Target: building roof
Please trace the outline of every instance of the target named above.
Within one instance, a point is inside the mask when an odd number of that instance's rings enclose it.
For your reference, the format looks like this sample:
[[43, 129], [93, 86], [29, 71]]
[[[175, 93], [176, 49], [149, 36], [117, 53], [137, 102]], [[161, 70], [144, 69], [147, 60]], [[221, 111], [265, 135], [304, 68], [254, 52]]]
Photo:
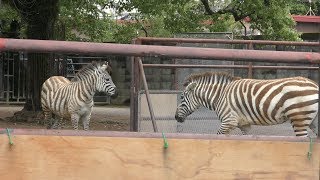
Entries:
[[320, 23], [320, 16], [312, 16], [296, 15], [292, 15], [293, 19], [297, 22], [301, 22], [304, 23], [302, 22], [309, 23]]

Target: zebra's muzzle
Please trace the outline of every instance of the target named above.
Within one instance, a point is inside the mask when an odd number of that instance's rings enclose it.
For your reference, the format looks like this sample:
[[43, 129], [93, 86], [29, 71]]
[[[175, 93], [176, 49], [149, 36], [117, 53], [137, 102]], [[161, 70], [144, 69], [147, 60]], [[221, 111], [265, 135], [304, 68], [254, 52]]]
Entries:
[[115, 87], [115, 91], [114, 94], [111, 95], [111, 98], [115, 99], [118, 95], [118, 92]]
[[177, 121], [178, 122], [184, 122], [185, 118], [178, 116], [178, 113], [177, 115], [176, 113], [175, 118]]

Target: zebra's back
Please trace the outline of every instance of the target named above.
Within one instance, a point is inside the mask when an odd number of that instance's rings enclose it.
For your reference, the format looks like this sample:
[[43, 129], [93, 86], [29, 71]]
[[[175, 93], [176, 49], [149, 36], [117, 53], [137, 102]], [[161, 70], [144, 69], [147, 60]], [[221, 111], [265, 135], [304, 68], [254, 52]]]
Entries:
[[67, 100], [68, 96], [62, 96], [61, 94], [62, 90], [70, 84], [70, 81], [66, 78], [62, 76], [52, 76], [43, 83], [41, 94], [41, 102], [43, 111], [51, 111], [51, 112], [60, 116], [64, 116], [66, 114], [65, 111], [65, 104]]
[[237, 80], [230, 83], [225, 94], [228, 103], [231, 110], [231, 114], [235, 116], [240, 120], [239, 124], [272, 125], [282, 123], [290, 119], [293, 124], [297, 126], [304, 126], [310, 124], [317, 114], [318, 108], [318, 85], [314, 82], [306, 78], [300, 77], [295, 77], [293, 78], [287, 78], [271, 80], [265, 80], [243, 79]]

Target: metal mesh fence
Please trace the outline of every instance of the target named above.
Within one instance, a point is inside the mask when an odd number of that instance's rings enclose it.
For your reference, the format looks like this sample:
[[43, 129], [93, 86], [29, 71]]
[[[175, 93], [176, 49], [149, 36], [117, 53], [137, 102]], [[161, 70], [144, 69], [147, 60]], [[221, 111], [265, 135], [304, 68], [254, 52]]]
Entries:
[[[145, 68], [146, 77], [150, 91], [152, 105], [159, 132], [174, 133], [189, 133], [212, 134], [216, 134], [220, 124], [215, 112], [209, 110], [205, 108], [201, 108], [197, 110], [186, 119], [184, 123], [178, 123], [174, 117], [176, 108], [180, 101], [180, 95], [184, 87], [182, 86], [184, 79], [193, 73], [211, 71], [219, 72], [223, 71], [244, 78], [248, 78], [248, 70], [244, 69], [234, 69], [234, 70], [211, 68], [179, 68], [177, 69]], [[270, 79], [297, 76], [303, 76], [318, 81], [317, 73], [312, 70], [285, 70], [269, 69], [265, 70], [259, 69], [253, 69], [253, 78], [260, 79]], [[282, 124], [269, 126], [253, 126], [248, 134], [257, 135], [267, 135], [290, 136], [295, 136], [294, 131], [289, 121]], [[139, 115], [138, 130], [142, 132], [153, 132], [153, 128], [144, 90], [140, 91], [139, 102]], [[214, 61], [195, 59], [167, 59], [165, 63], [159, 59], [155, 61], [148, 61], [144, 60], [144, 63], [183, 64], [206, 65], [213, 65], [217, 64], [228, 65], [247, 65], [249, 62], [240, 62]], [[320, 52], [316, 47], [300, 47], [288, 46], [284, 47], [267, 45], [260, 45], [258, 46], [253, 46], [253, 49], [267, 50], [316, 52]], [[213, 44], [187, 43], [178, 43], [177, 46], [196, 47], [221, 48], [236, 49], [248, 49], [247, 45], [235, 45]], [[177, 37], [204, 38], [210, 38], [210, 34], [205, 34], [190, 33], [175, 36]], [[277, 66], [281, 65], [292, 66], [296, 64], [256, 63], [252, 65], [272, 65]], [[171, 77], [167, 77], [167, 86], [160, 85], [165, 83], [162, 71], [168, 71]], [[222, 39], [232, 37], [232, 34], [217, 34], [216, 38]], [[316, 136], [317, 129], [307, 129], [312, 136]], [[230, 133], [239, 135], [242, 133], [239, 129], [235, 129]], [[314, 126], [318, 127], [317, 122]], [[213, 34], [211, 37], [215, 38]]]
[[[13, 103], [24, 103], [28, 97], [28, 80], [31, 73], [30, 67], [28, 64], [31, 54], [26, 52], [1, 52], [0, 55], [0, 103], [4, 103], [8, 104]], [[44, 60], [48, 59], [46, 65], [48, 69], [45, 73], [46, 75], [43, 80], [44, 82], [48, 77], [55, 76], [64, 76], [70, 79], [74, 77], [77, 72], [84, 66], [94, 61], [109, 61], [109, 62], [115, 58], [114, 56], [105, 56], [101, 57], [93, 56], [89, 56], [69, 55], [54, 53], [32, 53], [32, 59], [38, 59], [42, 58]], [[110, 103], [110, 97], [103, 93], [99, 92], [95, 94], [94, 99], [97, 102], [106, 103]], [[37, 68], [41, 70], [45, 68], [36, 64]]]
[[[233, 75], [234, 74], [234, 70], [228, 69], [221, 69], [217, 68], [213, 69], [207, 68], [192, 68], [184, 69], [180, 68], [175, 70], [175, 73], [176, 89], [181, 89], [183, 85], [182, 81], [184, 81], [186, 77], [193, 73], [197, 73], [207, 71], [213, 71], [217, 72], [224, 71], [229, 73]], [[220, 33], [187, 33], [179, 34], [174, 37], [179, 38], [192, 38], [213, 39], [233, 39], [233, 34], [231, 33], [226, 32], [222, 32]], [[215, 61], [196, 59], [175, 59], [175, 64], [185, 64], [206, 65], [232, 65], [235, 63], [232, 61]], [[233, 45], [227, 44], [222, 44], [202, 43], [178, 43], [177, 46], [188, 47], [214, 48], [218, 48], [231, 49], [233, 48]]]
[[[172, 133], [184, 133], [207, 134], [216, 134], [220, 126], [220, 122], [215, 112], [207, 109], [203, 107], [198, 109], [192, 114], [186, 118], [185, 122], [181, 123], [177, 122], [174, 117], [176, 108], [180, 102], [180, 98], [181, 92], [177, 91], [150, 91], [151, 101], [153, 105], [153, 109], [155, 116], [155, 118], [159, 132]], [[248, 133], [251, 135], [261, 135], [284, 136], [295, 136], [293, 129], [289, 121], [284, 123], [276, 125], [266, 126], [261, 126], [253, 125]], [[153, 132], [153, 128], [145, 95], [144, 91], [141, 91], [139, 99], [139, 122], [138, 127], [140, 132]], [[242, 135], [240, 129], [236, 128], [229, 134], [236, 135]], [[309, 129], [308, 130], [312, 137], [316, 137], [317, 128], [313, 130]]]

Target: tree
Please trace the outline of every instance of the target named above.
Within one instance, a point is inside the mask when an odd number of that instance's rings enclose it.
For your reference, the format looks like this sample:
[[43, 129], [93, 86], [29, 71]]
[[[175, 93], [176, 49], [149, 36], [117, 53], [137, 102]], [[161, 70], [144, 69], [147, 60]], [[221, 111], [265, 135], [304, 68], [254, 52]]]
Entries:
[[[39, 39], [44, 40], [53, 39], [54, 31], [54, 26], [57, 18], [58, 12], [58, 0], [36, 0], [32, 1], [20, 0], [13, 0], [11, 1], [4, 1], [5, 4], [10, 6], [16, 10], [20, 16], [21, 20], [26, 25], [25, 34], [26, 38], [31, 39]], [[32, 53], [28, 53], [28, 63], [27, 67], [29, 72], [27, 92], [28, 98], [23, 109], [29, 111], [41, 111], [40, 94], [42, 84], [46, 80], [49, 73], [48, 64], [48, 54]]]
[[65, 40], [85, 41], [96, 42], [108, 42], [113, 41], [113, 31], [115, 27], [115, 22], [112, 16], [103, 6], [107, 0], [98, 0], [88, 1], [76, 0], [78, 1], [61, 0], [59, 5], [60, 7], [60, 11], [58, 21], [59, 24], [63, 24], [65, 32]]
[[20, 20], [19, 14], [12, 8], [9, 5], [5, 4], [0, 5], [0, 37], [12, 38], [16, 38], [19, 37], [20, 28], [21, 28], [19, 23], [18, 23]]
[[[264, 39], [279, 40], [299, 40], [299, 34], [294, 29], [294, 22], [290, 14], [291, 6], [296, 3], [295, 1], [279, 0], [231, 0], [227, 1], [211, 0], [203, 0], [199, 1], [189, 0], [167, 0], [163, 1], [151, 0], [130, 0], [132, 1], [122, 0], [122, 8], [128, 10], [135, 9], [142, 14], [155, 15], [160, 15], [164, 16], [164, 23], [169, 30], [174, 33], [180, 32], [184, 32], [192, 30], [199, 30], [203, 27], [205, 27], [212, 31], [227, 30], [236, 30], [242, 24], [242, 20], [247, 17], [250, 17], [251, 28], [261, 31]], [[207, 20], [213, 21], [212, 25], [204, 25], [200, 23]], [[231, 27], [236, 29], [231, 29], [227, 27]]]

